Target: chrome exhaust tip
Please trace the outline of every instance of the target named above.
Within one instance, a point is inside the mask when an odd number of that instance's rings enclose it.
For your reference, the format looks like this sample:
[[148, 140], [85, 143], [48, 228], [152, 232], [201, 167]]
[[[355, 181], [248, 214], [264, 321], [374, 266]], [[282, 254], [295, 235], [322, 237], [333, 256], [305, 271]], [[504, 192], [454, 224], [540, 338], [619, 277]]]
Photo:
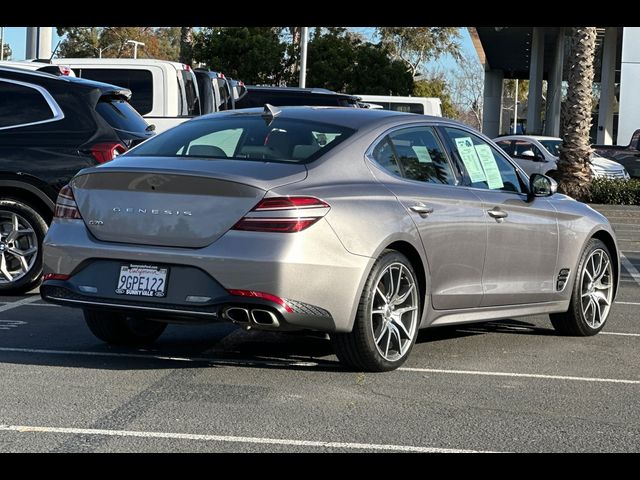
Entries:
[[267, 310], [259, 309], [251, 309], [251, 319], [253, 323], [259, 326], [279, 327], [279, 322], [276, 315], [272, 312]]
[[250, 324], [250, 318], [249, 311], [244, 308], [235, 307], [231, 307], [224, 310], [224, 315], [234, 323], [243, 324]]

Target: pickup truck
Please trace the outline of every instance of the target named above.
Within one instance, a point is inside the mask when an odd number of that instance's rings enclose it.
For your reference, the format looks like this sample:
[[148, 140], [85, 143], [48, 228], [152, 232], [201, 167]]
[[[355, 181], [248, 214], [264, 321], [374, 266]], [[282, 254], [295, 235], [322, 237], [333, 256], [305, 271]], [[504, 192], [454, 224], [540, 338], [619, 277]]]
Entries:
[[627, 171], [632, 178], [640, 178], [640, 128], [633, 133], [630, 143], [626, 146], [612, 145], [594, 145], [592, 146], [597, 154], [603, 157], [616, 161], [624, 166]]

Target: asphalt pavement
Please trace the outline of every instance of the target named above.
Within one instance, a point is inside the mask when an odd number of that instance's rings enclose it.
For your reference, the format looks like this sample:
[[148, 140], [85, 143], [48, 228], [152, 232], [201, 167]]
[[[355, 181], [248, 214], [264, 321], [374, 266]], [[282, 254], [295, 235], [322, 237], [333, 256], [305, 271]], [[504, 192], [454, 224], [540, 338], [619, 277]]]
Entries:
[[337, 361], [329, 341], [321, 335], [282, 334], [246, 331], [231, 325], [169, 326], [158, 342], [145, 349], [109, 348], [88, 331], [78, 310], [44, 304], [36, 292], [20, 297], [0, 297], [0, 452], [304, 452], [640, 452], [640, 319], [640, 215], [625, 208], [597, 207], [611, 219], [623, 250], [623, 269], [618, 297], [604, 331], [591, 338], [576, 338], [556, 336], [546, 315], [422, 331], [407, 363], [398, 371], [380, 374], [345, 371]]

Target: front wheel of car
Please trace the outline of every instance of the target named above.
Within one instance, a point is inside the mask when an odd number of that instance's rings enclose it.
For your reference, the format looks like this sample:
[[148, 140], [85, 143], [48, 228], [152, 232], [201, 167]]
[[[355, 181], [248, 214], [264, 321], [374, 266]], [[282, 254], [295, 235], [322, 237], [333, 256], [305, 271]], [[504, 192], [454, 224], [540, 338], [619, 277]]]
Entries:
[[147, 345], [154, 342], [163, 332], [166, 328], [167, 324], [135, 316], [131, 316], [121, 313], [116, 313], [88, 310], [84, 310], [84, 314], [85, 320], [90, 330], [96, 337], [105, 342], [114, 345], [138, 346]]
[[360, 301], [353, 329], [350, 333], [337, 333], [330, 335], [337, 356], [342, 363], [350, 367], [360, 370], [377, 372], [394, 370], [404, 363], [416, 341], [420, 319], [420, 293], [416, 275], [412, 266], [406, 257], [397, 251], [386, 250], [375, 263], [365, 285]]
[[569, 310], [563, 313], [550, 314], [551, 323], [559, 334], [574, 336], [591, 336], [597, 334], [604, 326], [609, 314], [613, 301], [615, 277], [613, 264], [610, 253], [606, 245], [598, 239], [591, 239], [587, 244], [580, 259], [574, 283]]
[[9, 295], [18, 295], [29, 291], [39, 284], [42, 273], [42, 243], [48, 229], [47, 224], [40, 213], [26, 204], [18, 200], [6, 199], [0, 199], [0, 294]]

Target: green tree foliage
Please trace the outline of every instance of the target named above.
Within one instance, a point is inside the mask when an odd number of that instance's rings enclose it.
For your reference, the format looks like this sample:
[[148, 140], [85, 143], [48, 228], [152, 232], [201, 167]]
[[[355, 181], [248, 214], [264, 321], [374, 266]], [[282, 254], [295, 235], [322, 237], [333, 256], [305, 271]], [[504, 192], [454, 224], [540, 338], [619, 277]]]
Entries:
[[193, 55], [195, 61], [204, 62], [210, 69], [222, 71], [228, 76], [239, 79], [248, 84], [279, 84], [285, 75], [284, 69], [286, 45], [281, 38], [281, 28], [261, 27], [208, 27], [194, 33]]
[[65, 36], [57, 53], [59, 57], [81, 57], [128, 58], [132, 57], [133, 48], [131, 44], [127, 44], [127, 40], [133, 40], [145, 43], [144, 47], [138, 48], [138, 58], [152, 58], [177, 61], [179, 56], [180, 38], [180, 27], [56, 27], [58, 35]]
[[456, 107], [452, 99], [450, 90], [444, 78], [442, 76], [429, 79], [425, 79], [414, 82], [413, 95], [415, 96], [426, 97], [436, 97], [440, 99], [442, 103], [442, 113], [444, 117], [454, 119], [458, 118], [460, 113]]
[[380, 37], [382, 45], [388, 48], [393, 58], [402, 61], [413, 76], [425, 62], [436, 59], [447, 54], [459, 61], [462, 57], [460, 42], [461, 35], [459, 27], [377, 27], [376, 31]]
[[367, 42], [363, 42], [360, 36], [352, 34], [345, 29], [336, 27], [329, 29], [317, 29], [308, 47], [308, 60], [307, 85], [342, 92], [363, 94], [398, 95], [407, 95], [411, 93], [413, 86], [413, 77], [407, 71], [402, 62], [390, 59], [389, 52], [385, 47]]

